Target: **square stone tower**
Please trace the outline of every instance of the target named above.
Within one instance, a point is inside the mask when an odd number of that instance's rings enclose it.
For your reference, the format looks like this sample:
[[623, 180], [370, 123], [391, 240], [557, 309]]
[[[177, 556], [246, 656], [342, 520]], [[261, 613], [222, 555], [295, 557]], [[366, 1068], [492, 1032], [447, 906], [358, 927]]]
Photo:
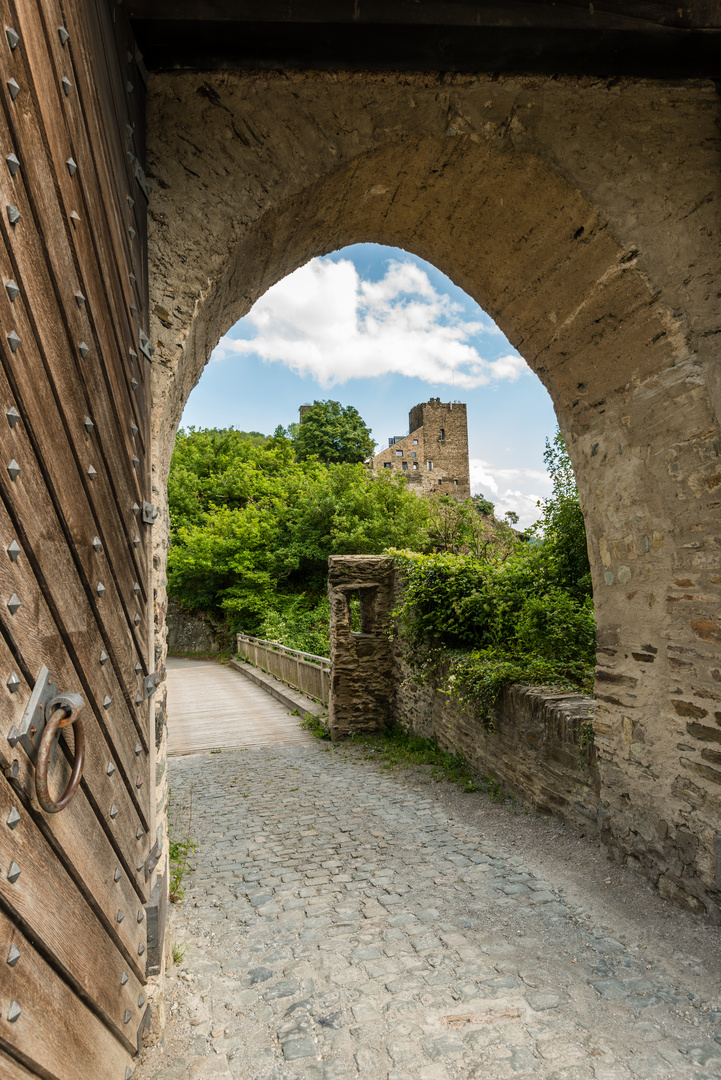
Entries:
[[383, 469], [400, 472], [407, 478], [409, 489], [420, 495], [448, 494], [458, 499], [471, 498], [466, 404], [458, 402], [442, 403], [439, 398], [433, 398], [426, 402], [415, 405], [409, 412], [409, 435], [389, 438], [389, 447], [374, 456], [370, 465], [375, 476]]

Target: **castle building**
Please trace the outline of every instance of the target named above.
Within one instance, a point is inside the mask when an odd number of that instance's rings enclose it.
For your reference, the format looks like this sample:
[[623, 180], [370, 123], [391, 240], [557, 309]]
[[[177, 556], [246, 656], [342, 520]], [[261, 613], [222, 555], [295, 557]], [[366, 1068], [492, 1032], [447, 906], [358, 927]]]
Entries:
[[432, 398], [428, 402], [415, 405], [409, 412], [409, 435], [390, 437], [388, 447], [374, 456], [370, 463], [374, 476], [385, 470], [400, 472], [407, 478], [409, 489], [420, 495], [447, 494], [459, 499], [466, 499], [471, 497], [466, 405], [459, 402], [442, 403], [439, 398]]

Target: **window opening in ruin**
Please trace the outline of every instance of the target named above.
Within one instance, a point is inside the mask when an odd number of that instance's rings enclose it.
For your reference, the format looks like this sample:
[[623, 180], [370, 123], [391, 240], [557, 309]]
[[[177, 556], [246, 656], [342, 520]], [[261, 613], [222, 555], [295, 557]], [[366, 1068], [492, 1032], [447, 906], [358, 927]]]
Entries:
[[413, 468], [414, 470], [418, 470], [418, 463], [416, 462], [413, 463]]
[[429, 460], [427, 464], [428, 468], [428, 471], [431, 471], [433, 467], [432, 461]]
[[407, 470], [407, 464], [404, 460], [404, 462], [402, 462], [402, 468], [403, 470]]
[[445, 429], [441, 428], [440, 431], [440, 439], [442, 442], [445, 438]]
[[413, 439], [413, 443], [414, 445], [418, 445], [418, 439]]
[[384, 468], [389, 469], [393, 468], [392, 467], [392, 463], [390, 462], [385, 462], [384, 464]]
[[403, 450], [397, 450], [396, 452], [396, 456], [398, 457], [402, 457]]
[[361, 606], [360, 593], [356, 590], [346, 594], [349, 613], [349, 627], [351, 632], [360, 633], [362, 629]]

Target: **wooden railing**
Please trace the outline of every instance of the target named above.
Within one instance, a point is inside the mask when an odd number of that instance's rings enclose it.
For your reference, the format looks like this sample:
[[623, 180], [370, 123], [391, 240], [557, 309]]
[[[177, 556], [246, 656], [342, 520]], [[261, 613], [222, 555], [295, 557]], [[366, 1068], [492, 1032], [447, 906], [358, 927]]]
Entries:
[[237, 637], [238, 653], [260, 669], [273, 675], [285, 684], [327, 705], [329, 692], [331, 663], [329, 659], [289, 648], [274, 642], [239, 633]]

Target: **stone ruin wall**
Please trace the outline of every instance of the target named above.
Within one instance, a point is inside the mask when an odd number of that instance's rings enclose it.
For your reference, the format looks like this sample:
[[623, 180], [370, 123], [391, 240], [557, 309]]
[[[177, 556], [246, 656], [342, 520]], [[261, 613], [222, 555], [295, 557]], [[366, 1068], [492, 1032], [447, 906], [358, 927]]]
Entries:
[[[441, 403], [439, 397], [413, 407], [409, 414], [409, 434], [375, 455], [372, 461], [373, 474], [377, 474], [386, 469], [393, 472], [400, 472], [406, 477], [410, 490], [419, 495], [450, 495], [460, 500], [471, 497], [466, 404], [458, 402]], [[429, 460], [433, 467], [428, 469]]]
[[[613, 772], [604, 771], [604, 742], [585, 749], [581, 736], [583, 724], [596, 724], [597, 701], [587, 696], [540, 687], [507, 686], [495, 704], [493, 730], [488, 730], [474, 713], [432, 686], [419, 684], [406, 661], [402, 645], [389, 636], [390, 614], [402, 590], [402, 579], [389, 558], [381, 556], [337, 556], [330, 559], [329, 593], [331, 600], [331, 656], [335, 663], [329, 721], [334, 740], [359, 731], [378, 731], [393, 723], [424, 737], [435, 738], [444, 749], [462, 754], [480, 775], [492, 773], [506, 791], [541, 813], [557, 814], [584, 833], [596, 833], [607, 848], [609, 857], [642, 870], [666, 897], [719, 923], [720, 879], [704, 872], [705, 861], [696, 857], [705, 833], [703, 819], [689, 820], [683, 799], [671, 805], [659, 791], [658, 816], [684, 822], [684, 829], [648, 840], [635, 831], [633, 818], [614, 807], [619, 788], [633, 790], [635, 771], [632, 756], [625, 770], [617, 761]], [[359, 585], [370, 593], [375, 581], [378, 587], [368, 635], [350, 633], [347, 594]], [[677, 770], [677, 760], [654, 762], [659, 775]], [[632, 747], [633, 730], [627, 731], [627, 744]], [[678, 835], [690, 837], [686, 845], [679, 844]], [[626, 841], [630, 831], [636, 838], [632, 846]]]
[[[329, 559], [330, 650], [332, 670], [329, 704], [329, 724], [334, 738], [381, 730], [387, 722], [393, 677], [392, 660], [387, 634], [393, 594], [393, 565], [391, 559], [375, 556], [334, 556]], [[351, 631], [350, 599], [358, 596], [361, 613], [361, 632]]]

